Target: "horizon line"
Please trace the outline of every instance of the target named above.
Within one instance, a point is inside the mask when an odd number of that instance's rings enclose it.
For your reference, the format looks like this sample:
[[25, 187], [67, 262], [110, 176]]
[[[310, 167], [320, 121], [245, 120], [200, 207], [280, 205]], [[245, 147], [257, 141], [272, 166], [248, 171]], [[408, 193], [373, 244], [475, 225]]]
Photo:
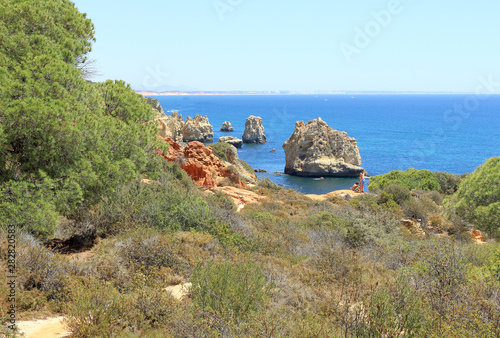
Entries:
[[437, 91], [379, 91], [375, 90], [359, 91], [328, 91], [320, 90], [316, 91], [300, 90], [219, 90], [199, 90], [185, 91], [181, 90], [167, 91], [143, 90], [136, 90], [135, 92], [142, 95], [224, 95], [372, 95], [377, 94], [398, 95], [477, 95], [479, 96], [500, 95], [500, 93], [484, 94], [479, 94], [472, 92], [459, 92]]

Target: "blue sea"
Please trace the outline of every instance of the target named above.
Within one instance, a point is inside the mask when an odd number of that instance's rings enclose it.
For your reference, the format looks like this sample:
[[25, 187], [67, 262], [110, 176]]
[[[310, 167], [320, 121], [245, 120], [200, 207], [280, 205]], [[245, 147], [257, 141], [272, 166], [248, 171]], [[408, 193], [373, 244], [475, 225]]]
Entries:
[[[257, 174], [261, 177], [268, 177], [275, 182], [304, 193], [325, 193], [336, 190], [349, 188], [356, 180], [351, 178], [327, 178], [319, 180], [274, 174], [284, 172], [285, 156], [282, 145], [292, 134], [296, 121], [306, 121], [320, 117], [334, 129], [347, 132], [350, 137], [356, 138], [362, 160], [362, 165], [371, 176], [386, 173], [393, 170], [402, 170], [413, 168], [461, 174], [473, 171], [488, 158], [500, 155], [500, 95], [477, 97], [473, 95], [397, 95], [221, 95], [199, 96], [156, 96], [168, 116], [173, 111], [178, 111], [184, 118], [198, 114], [207, 115], [214, 128], [214, 143], [222, 136], [242, 137], [246, 118], [251, 115], [262, 117], [268, 142], [264, 144], [244, 144], [239, 151], [239, 157], [256, 169], [266, 169], [267, 173]], [[225, 120], [231, 122], [235, 132], [219, 132], [220, 127]]]

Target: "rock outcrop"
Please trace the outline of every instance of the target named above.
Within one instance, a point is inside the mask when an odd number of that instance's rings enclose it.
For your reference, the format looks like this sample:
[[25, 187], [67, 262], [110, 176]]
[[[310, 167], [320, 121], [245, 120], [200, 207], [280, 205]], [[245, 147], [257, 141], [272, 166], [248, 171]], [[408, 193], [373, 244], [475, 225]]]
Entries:
[[232, 145], [226, 148], [224, 152], [225, 157], [230, 165], [236, 168], [239, 174], [240, 178], [241, 178], [248, 183], [253, 184], [257, 184], [258, 179], [256, 175], [254, 170], [244, 161], [239, 159], [237, 149]]
[[285, 173], [292, 175], [310, 177], [357, 177], [362, 170], [361, 166], [361, 159], [358, 147], [355, 139], [348, 136], [346, 132], [341, 132], [333, 129], [326, 124], [321, 118], [310, 121], [306, 124], [302, 121], [296, 122], [295, 129], [292, 135], [283, 145], [286, 160]]
[[225, 131], [230, 132], [234, 131], [234, 129], [229, 121], [225, 121], [222, 125], [220, 129], [220, 131]]
[[165, 138], [159, 138], [169, 143], [168, 154], [159, 153], [160, 155], [169, 161], [178, 163], [183, 170], [200, 186], [206, 186], [213, 187], [223, 184], [224, 179], [228, 179], [237, 184], [244, 186], [238, 175], [234, 175], [234, 171], [230, 170], [230, 166], [223, 162], [212, 153], [212, 148], [204, 146], [201, 142], [196, 141], [190, 142], [186, 147], [181, 148], [179, 144], [175, 142], [169, 137]]
[[144, 97], [145, 101], [152, 107], [154, 111], [160, 114], [164, 115], [164, 111], [159, 101], [159, 100], [149, 97]]
[[237, 148], [241, 148], [243, 144], [243, 141], [240, 139], [234, 137], [228, 136], [224, 136], [219, 138], [218, 142], [222, 142], [230, 144]]
[[182, 117], [177, 111], [173, 111], [171, 115], [165, 115], [161, 109], [161, 112], [153, 108], [158, 112], [156, 118], [159, 135], [164, 138], [168, 137], [172, 138], [175, 142], [189, 142], [193, 141], [206, 142], [213, 142], [213, 128], [210, 124], [207, 116], [203, 117], [199, 114], [192, 118], [188, 116], [185, 122]]
[[184, 125], [184, 121], [181, 115], [176, 112], [172, 112], [171, 116], [164, 114], [162, 109], [162, 113], [158, 113], [156, 119], [158, 123], [158, 132], [161, 137], [167, 137], [171, 138], [176, 142], [182, 142], [183, 140], [182, 130]]
[[173, 112], [171, 116], [165, 115], [164, 111], [159, 101], [156, 99], [148, 97], [144, 97], [145, 101], [149, 104], [156, 113], [155, 121], [157, 121], [158, 133], [161, 137], [168, 137], [172, 138], [175, 142], [181, 142], [182, 140], [181, 130], [184, 123], [182, 117], [177, 112]]
[[213, 142], [213, 128], [210, 124], [207, 116], [202, 117], [202, 116], [198, 114], [193, 118], [188, 116], [182, 128], [182, 134], [184, 143], [185, 142], [197, 141], [202, 142]]
[[473, 240], [476, 244], [482, 244], [486, 243], [482, 235], [481, 231], [480, 231], [476, 229], [472, 229], [471, 231], [470, 229], [470, 233]]
[[251, 115], [253, 116], [248, 117], [245, 123], [245, 129], [243, 134], [242, 139], [244, 143], [266, 143], [266, 137], [263, 125], [262, 124], [262, 118], [258, 117]]

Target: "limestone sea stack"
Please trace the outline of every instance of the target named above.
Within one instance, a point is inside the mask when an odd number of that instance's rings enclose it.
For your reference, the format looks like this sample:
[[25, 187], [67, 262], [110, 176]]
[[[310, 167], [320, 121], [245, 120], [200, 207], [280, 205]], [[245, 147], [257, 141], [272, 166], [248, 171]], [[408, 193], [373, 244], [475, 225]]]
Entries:
[[237, 148], [241, 148], [243, 143], [242, 139], [235, 138], [235, 137], [228, 136], [224, 136], [219, 138], [218, 142], [224, 142], [232, 145]]
[[162, 109], [157, 115], [156, 119], [158, 123], [158, 132], [161, 137], [167, 137], [171, 138], [176, 142], [182, 142], [183, 140], [182, 129], [184, 125], [184, 121], [181, 115], [179, 115], [175, 110], [170, 116], [164, 114]]
[[220, 131], [232, 132], [234, 129], [229, 121], [225, 121], [222, 125], [220, 129]]
[[302, 121], [296, 122], [294, 131], [290, 138], [283, 145], [286, 163], [285, 170], [285, 174], [308, 177], [357, 177], [362, 170], [361, 166], [361, 159], [356, 140], [348, 136], [346, 132], [337, 131], [327, 125], [319, 116], [317, 119], [310, 121], [306, 124]]
[[197, 141], [202, 142], [213, 142], [213, 128], [210, 124], [207, 116], [202, 117], [202, 116], [198, 114], [193, 118], [188, 116], [182, 128], [182, 134], [184, 143], [185, 142]]
[[244, 143], [266, 143], [266, 137], [263, 125], [262, 124], [262, 118], [251, 115], [252, 116], [248, 117], [245, 123], [245, 129], [243, 134], [242, 139]]

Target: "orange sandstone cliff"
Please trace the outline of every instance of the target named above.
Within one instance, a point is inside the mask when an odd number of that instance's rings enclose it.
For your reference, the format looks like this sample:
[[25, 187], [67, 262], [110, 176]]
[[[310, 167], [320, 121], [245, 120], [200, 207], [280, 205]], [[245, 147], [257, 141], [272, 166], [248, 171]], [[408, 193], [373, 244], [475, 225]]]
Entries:
[[237, 184], [243, 187], [245, 186], [241, 181], [238, 175], [233, 172], [230, 167], [213, 154], [212, 148], [204, 146], [202, 142], [194, 141], [190, 142], [187, 146], [183, 148], [177, 143], [169, 137], [158, 137], [165, 142], [169, 143], [168, 154], [160, 153], [159, 155], [171, 162], [178, 163], [183, 170], [195, 181], [197, 185], [202, 186], [213, 187], [222, 186], [224, 179], [228, 179], [233, 183]]

